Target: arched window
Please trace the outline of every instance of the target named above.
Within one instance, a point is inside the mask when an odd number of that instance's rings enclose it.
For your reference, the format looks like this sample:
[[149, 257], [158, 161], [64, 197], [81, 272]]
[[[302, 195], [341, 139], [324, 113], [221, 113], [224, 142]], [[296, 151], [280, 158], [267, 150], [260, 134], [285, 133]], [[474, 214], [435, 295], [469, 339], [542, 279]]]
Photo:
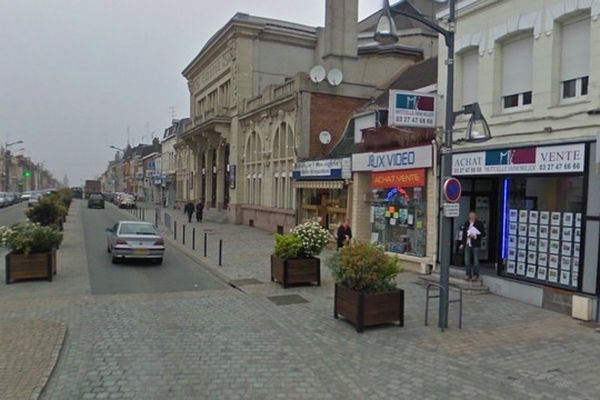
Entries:
[[285, 208], [290, 209], [294, 207], [294, 200], [292, 178], [292, 172], [295, 159], [295, 144], [294, 135], [291, 126], [285, 123], [281, 123], [274, 135], [272, 156], [273, 170], [273, 206], [277, 208]]
[[260, 205], [262, 201], [262, 182], [263, 174], [262, 151], [262, 142], [260, 137], [254, 130], [249, 136], [246, 143], [245, 160], [246, 182], [246, 204]]

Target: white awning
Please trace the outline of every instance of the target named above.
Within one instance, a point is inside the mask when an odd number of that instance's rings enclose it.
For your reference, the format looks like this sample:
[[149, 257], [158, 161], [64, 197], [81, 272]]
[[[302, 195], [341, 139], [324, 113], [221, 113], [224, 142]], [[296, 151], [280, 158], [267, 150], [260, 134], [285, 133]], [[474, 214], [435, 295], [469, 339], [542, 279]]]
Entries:
[[294, 181], [294, 185], [296, 189], [342, 189], [344, 186], [344, 181], [338, 180], [333, 181]]

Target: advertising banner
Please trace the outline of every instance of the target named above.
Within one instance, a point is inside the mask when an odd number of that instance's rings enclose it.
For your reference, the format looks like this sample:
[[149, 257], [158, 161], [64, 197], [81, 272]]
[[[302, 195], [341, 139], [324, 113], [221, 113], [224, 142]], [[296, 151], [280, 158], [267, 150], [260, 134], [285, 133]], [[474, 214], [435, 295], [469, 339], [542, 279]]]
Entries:
[[436, 108], [436, 95], [416, 92], [394, 90], [390, 90], [389, 105], [388, 126], [422, 127], [427, 128], [435, 127], [436, 123], [435, 106]]
[[432, 145], [401, 149], [379, 153], [360, 153], [352, 155], [352, 171], [382, 171], [406, 169], [425, 168], [430, 168], [433, 164]]
[[413, 170], [403, 170], [380, 172], [373, 173], [371, 177], [371, 184], [372, 188], [378, 188], [421, 187], [425, 185], [425, 169], [415, 169]]

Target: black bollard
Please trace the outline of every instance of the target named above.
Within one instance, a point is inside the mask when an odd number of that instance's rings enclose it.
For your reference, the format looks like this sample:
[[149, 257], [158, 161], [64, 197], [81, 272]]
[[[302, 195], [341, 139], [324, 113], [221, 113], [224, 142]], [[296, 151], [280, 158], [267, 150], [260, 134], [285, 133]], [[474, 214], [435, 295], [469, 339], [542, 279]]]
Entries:
[[223, 242], [221, 238], [219, 241], [219, 248], [218, 261], [218, 265], [221, 266], [222, 266], [222, 248]]
[[192, 250], [195, 250], [195, 228], [193, 228], [192, 231]]
[[187, 225], [183, 224], [182, 229], [182, 244], [185, 245], [186, 233], [186, 226]]
[[172, 222], [174, 223], [174, 240], [177, 240], [177, 223], [176, 221]]
[[155, 222], [154, 224], [155, 228], [158, 228], [158, 211], [155, 210]]
[[204, 257], [207, 257], [207, 233], [204, 233]]

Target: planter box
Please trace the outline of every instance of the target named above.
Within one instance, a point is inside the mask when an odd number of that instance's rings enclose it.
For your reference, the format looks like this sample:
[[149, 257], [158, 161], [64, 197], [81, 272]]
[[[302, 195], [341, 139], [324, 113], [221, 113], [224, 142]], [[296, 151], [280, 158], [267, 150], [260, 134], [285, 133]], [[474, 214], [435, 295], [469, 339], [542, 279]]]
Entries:
[[355, 325], [357, 332], [362, 332], [364, 327], [379, 325], [389, 323], [397, 322], [401, 328], [404, 324], [404, 290], [398, 289], [390, 292], [378, 293], [361, 293], [353, 290], [343, 285], [335, 284], [334, 309], [334, 319], [341, 315]]
[[282, 284], [283, 288], [287, 288], [289, 285], [310, 284], [316, 283], [320, 287], [320, 259], [312, 257], [310, 258], [288, 259], [280, 258], [274, 255], [271, 255], [271, 281], [276, 281]]
[[6, 285], [16, 281], [30, 279], [38, 279], [43, 278], [51, 281], [56, 272], [56, 250], [44, 253], [20, 254], [16, 254], [10, 253], [6, 255]]

